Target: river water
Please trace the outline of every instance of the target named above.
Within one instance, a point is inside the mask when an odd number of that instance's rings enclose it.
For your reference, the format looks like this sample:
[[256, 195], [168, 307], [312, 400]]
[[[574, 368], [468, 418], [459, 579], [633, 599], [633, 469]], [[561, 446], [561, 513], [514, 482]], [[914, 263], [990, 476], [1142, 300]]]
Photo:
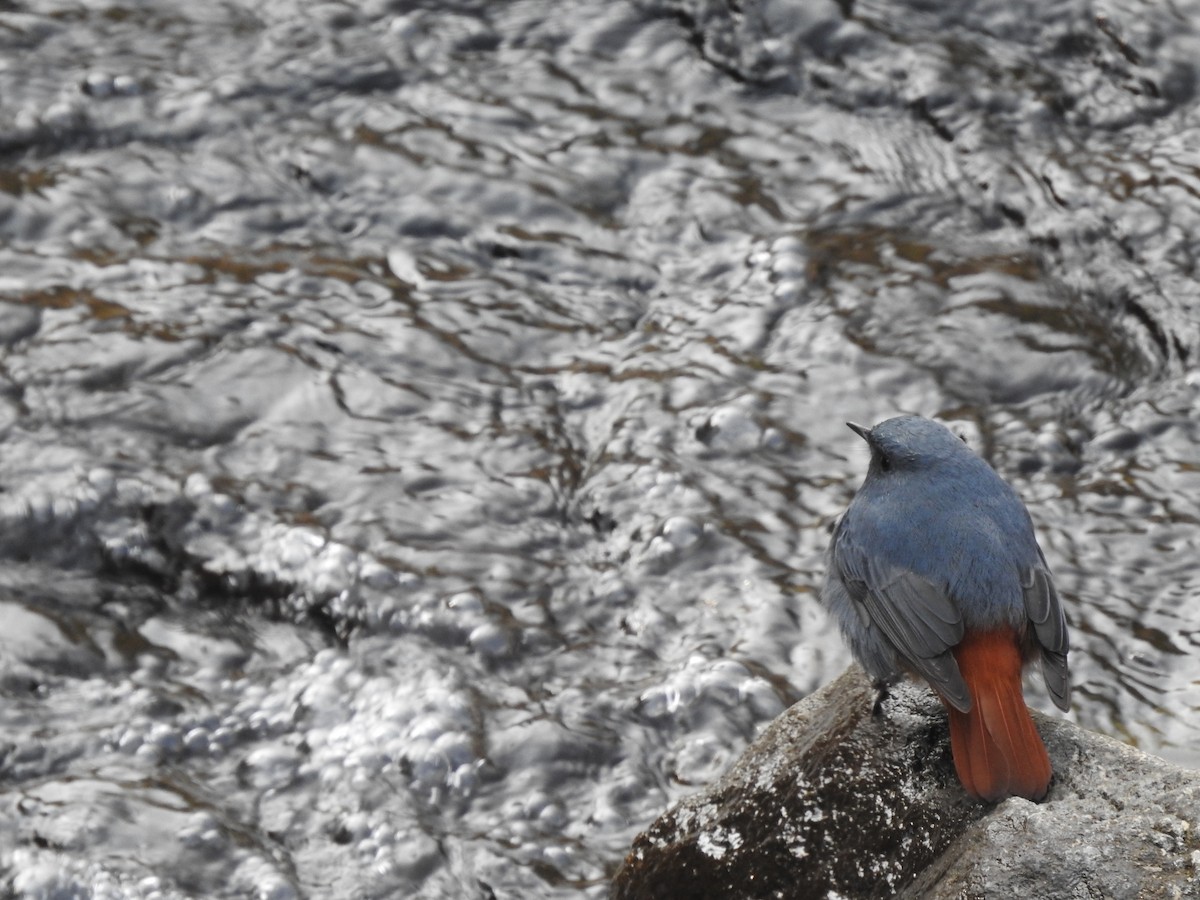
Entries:
[[599, 898], [633, 836], [673, 801], [719, 775], [776, 714], [844, 669], [850, 658], [816, 601], [829, 525], [861, 481], [867, 450], [845, 426], [908, 411], [940, 416], [960, 432], [1026, 497], [1073, 626], [1074, 721], [1188, 766], [1199, 766], [1200, 340], [1196, 234], [1200, 233], [1200, 4], [669, 0], [185, 4], [37, 0], [0, 7], [0, 897]]

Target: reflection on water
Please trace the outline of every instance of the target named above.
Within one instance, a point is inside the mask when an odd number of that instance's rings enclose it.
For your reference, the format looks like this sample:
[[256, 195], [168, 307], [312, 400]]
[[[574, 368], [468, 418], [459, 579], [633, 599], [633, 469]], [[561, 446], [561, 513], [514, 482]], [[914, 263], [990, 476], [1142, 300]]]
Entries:
[[88, 889], [114, 897], [599, 896], [633, 836], [670, 802], [720, 774], [771, 718], [850, 661], [815, 598], [829, 526], [861, 478], [863, 447], [841, 424], [910, 411], [942, 415], [1010, 479], [1027, 500], [1069, 608], [1079, 723], [1195, 767], [1200, 635], [1190, 612], [1200, 531], [1194, 259], [1194, 10], [1113, 7], [1099, 24], [1088, 5], [954, 10], [851, 4], [588, 4], [512, 3], [347, 8], [278, 1], [215, 16], [185, 5], [134, 11], [69, 7], [0, 13], [0, 118], [0, 342], [3, 346], [0, 639], [0, 884], [32, 897]]

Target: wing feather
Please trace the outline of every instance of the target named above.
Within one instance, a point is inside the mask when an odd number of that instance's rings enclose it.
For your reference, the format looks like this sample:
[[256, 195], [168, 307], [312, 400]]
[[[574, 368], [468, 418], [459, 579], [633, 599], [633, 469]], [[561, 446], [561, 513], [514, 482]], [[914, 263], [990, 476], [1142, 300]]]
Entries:
[[875, 627], [884, 635], [907, 665], [924, 678], [953, 706], [963, 712], [969, 711], [973, 702], [951, 651], [962, 639], [964, 631], [961, 614], [946, 589], [911, 571], [869, 559], [840, 528], [835, 540], [833, 556], [837, 572], [866, 627]]
[[1056, 706], [1065, 711], [1069, 710], [1071, 689], [1067, 659], [1069, 641], [1065, 617], [1060, 600], [1049, 571], [1041, 566], [1035, 566], [1028, 571], [1022, 582], [1024, 605], [1040, 649], [1042, 675], [1048, 690]]

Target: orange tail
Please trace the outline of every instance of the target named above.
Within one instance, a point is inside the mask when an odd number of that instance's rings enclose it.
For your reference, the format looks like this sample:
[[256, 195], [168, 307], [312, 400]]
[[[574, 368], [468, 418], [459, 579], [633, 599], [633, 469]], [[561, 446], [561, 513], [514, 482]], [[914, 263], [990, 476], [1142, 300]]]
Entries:
[[981, 633], [968, 633], [953, 652], [972, 699], [972, 711], [963, 714], [948, 705], [952, 754], [959, 779], [968, 793], [974, 797], [993, 802], [1015, 795], [1039, 801], [1047, 792], [1052, 772], [1048, 755], [1023, 698], [1021, 678], [1021, 651], [1016, 632], [1004, 630]]

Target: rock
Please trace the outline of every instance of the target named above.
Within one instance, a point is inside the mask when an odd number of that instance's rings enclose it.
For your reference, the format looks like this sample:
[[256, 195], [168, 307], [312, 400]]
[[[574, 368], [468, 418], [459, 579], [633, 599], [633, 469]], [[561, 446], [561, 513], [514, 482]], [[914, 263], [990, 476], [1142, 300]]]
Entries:
[[1185, 770], [1065, 721], [1033, 713], [1056, 771], [1049, 795], [1040, 805], [1015, 797], [994, 805], [972, 801], [959, 786], [951, 762], [944, 711], [928, 689], [912, 684], [897, 685], [879, 717], [870, 715], [875, 693], [856, 666], [779, 717], [721, 779], [667, 812], [636, 840], [612, 886], [612, 900], [651, 898], [866, 898], [898, 896], [926, 900], [1029, 897], [1171, 898], [1200, 896], [1200, 772]]

